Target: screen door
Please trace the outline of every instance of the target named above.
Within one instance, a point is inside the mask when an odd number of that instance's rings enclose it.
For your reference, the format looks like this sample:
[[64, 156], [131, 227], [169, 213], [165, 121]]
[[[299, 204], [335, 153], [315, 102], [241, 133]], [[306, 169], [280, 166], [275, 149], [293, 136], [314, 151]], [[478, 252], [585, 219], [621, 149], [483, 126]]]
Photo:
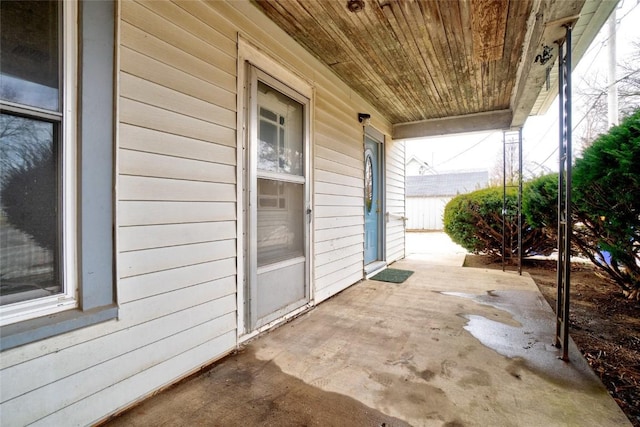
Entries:
[[250, 127], [249, 137], [248, 198], [248, 287], [248, 325], [253, 330], [283, 316], [307, 303], [310, 299], [309, 284], [308, 247], [309, 210], [308, 171], [308, 99], [261, 71], [252, 68], [250, 75], [249, 123]]

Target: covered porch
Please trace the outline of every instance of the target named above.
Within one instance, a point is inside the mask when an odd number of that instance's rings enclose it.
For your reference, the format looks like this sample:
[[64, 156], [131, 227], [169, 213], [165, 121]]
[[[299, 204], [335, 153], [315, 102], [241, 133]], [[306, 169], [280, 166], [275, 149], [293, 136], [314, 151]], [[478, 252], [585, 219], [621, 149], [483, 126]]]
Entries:
[[561, 352], [553, 346], [554, 314], [529, 276], [508, 272], [461, 267], [465, 252], [437, 234], [421, 233], [407, 242], [408, 257], [392, 267], [416, 271], [405, 283], [397, 284], [367, 280], [353, 286], [294, 320], [252, 341], [209, 369], [146, 401], [108, 424], [118, 426], [175, 425], [358, 425], [381, 426], [421, 425], [428, 426], [540, 426], [580, 425], [623, 426], [629, 422], [573, 344], [570, 349], [570, 364], [559, 360]]

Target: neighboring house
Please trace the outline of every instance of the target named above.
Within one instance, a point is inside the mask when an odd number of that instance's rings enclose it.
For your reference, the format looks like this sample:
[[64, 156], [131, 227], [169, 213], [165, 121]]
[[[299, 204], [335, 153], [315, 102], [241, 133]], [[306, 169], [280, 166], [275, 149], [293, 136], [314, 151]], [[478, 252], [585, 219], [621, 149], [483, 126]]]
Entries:
[[437, 173], [427, 162], [425, 162], [413, 154], [406, 162], [405, 166], [405, 170], [406, 176], [429, 175], [433, 175]]
[[406, 210], [408, 219], [407, 224], [407, 230], [443, 230], [443, 220], [444, 208], [449, 201], [458, 194], [462, 194], [485, 188], [488, 184], [488, 171], [469, 171], [465, 172], [454, 172], [423, 176], [406, 176]]
[[533, 62], [542, 44], [554, 45], [569, 18], [581, 15], [574, 46], [587, 46], [616, 3], [597, 0], [578, 2], [504, 0], [502, 8], [486, 2], [463, 2], [455, 9], [432, 2], [322, 1], [132, 1], [69, 0], [57, 2], [2, 1], [0, 65], [1, 186], [0, 424], [4, 426], [43, 425], [88, 425], [104, 419], [234, 351], [247, 340], [331, 297], [405, 255], [405, 139], [457, 132], [522, 126], [529, 113], [538, 111], [554, 91], [540, 92], [549, 68]]

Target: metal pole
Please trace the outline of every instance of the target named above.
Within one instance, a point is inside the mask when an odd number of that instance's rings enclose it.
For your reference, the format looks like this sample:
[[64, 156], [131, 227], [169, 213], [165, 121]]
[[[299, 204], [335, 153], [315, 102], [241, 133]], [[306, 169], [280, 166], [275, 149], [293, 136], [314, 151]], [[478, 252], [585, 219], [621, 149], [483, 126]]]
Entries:
[[522, 202], [523, 180], [523, 165], [522, 142], [522, 128], [520, 128], [518, 133], [518, 137], [519, 169], [519, 176], [518, 199], [518, 272], [520, 276], [522, 273]]
[[506, 134], [503, 130], [503, 195], [502, 218], [502, 271], [505, 272], [506, 252], [506, 217], [507, 211], [506, 206]]
[[570, 310], [570, 281], [571, 259], [571, 236], [572, 232], [571, 209], [572, 159], [572, 101], [571, 78], [571, 25], [567, 25], [564, 43], [560, 43], [559, 50], [560, 55], [559, 62], [559, 148], [560, 152], [558, 186], [558, 254], [557, 277], [556, 332], [556, 347], [562, 347], [562, 360], [568, 361]]
[[564, 244], [565, 244], [565, 271], [564, 308], [563, 312], [565, 316], [564, 320], [563, 341], [563, 353], [562, 360], [568, 361], [569, 328], [570, 308], [570, 299], [571, 241], [572, 228], [571, 213], [572, 159], [572, 84], [571, 80], [572, 66], [572, 28], [569, 24], [566, 28], [566, 92], [565, 96], [566, 110], [566, 173], [565, 210], [566, 214]]
[[564, 132], [565, 128], [564, 117], [564, 44], [559, 44], [558, 49], [558, 94], [559, 98], [558, 102], [559, 108], [559, 160], [557, 198], [557, 241], [558, 245], [557, 249], [558, 253], [557, 266], [557, 285], [556, 308], [556, 338], [555, 343], [556, 347], [561, 347], [561, 320], [563, 316], [562, 310], [563, 308], [562, 303], [563, 297], [562, 293], [563, 287], [563, 260], [564, 256], [563, 251], [564, 246], [563, 242], [564, 234], [563, 230], [564, 198], [564, 163], [565, 157], [564, 148]]

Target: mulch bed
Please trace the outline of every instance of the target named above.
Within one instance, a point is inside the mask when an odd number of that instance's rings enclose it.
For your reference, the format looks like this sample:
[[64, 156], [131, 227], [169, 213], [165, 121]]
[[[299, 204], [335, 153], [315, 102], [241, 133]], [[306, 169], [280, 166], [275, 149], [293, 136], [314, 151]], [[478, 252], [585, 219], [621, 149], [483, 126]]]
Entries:
[[[613, 397], [635, 427], [640, 427], [640, 302], [625, 299], [617, 287], [596, 274], [593, 265], [575, 263], [572, 267], [571, 284], [570, 334], [594, 371], [598, 375]], [[555, 311], [556, 287], [556, 262], [547, 260], [524, 260], [522, 271], [530, 274], [545, 298]], [[470, 267], [502, 269], [502, 263], [481, 255], [467, 255], [464, 266]], [[506, 268], [515, 270], [517, 268], [510, 266]]]

